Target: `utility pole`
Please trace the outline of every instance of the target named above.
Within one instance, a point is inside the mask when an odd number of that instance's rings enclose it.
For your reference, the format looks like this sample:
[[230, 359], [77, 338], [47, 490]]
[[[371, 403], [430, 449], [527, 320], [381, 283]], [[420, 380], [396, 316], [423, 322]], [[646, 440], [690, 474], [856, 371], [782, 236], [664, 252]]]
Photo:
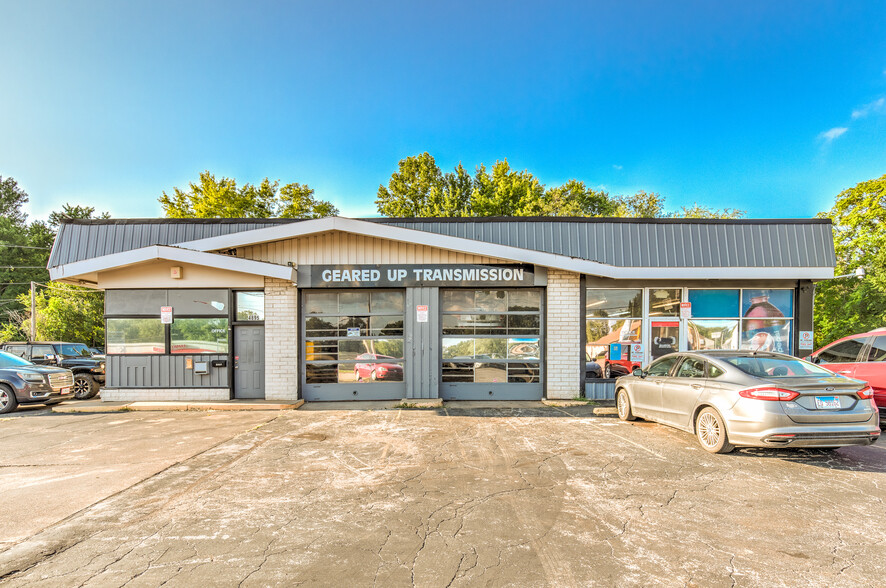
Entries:
[[36, 329], [37, 322], [36, 309], [36, 282], [31, 281], [30, 286], [30, 332], [29, 334], [31, 342], [37, 340]]

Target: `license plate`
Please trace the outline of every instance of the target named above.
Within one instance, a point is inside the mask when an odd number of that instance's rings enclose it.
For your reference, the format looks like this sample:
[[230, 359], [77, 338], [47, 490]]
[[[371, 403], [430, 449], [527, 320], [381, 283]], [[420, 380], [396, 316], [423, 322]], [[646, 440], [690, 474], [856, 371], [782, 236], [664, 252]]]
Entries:
[[61, 388], [60, 394], [63, 395], [70, 394], [71, 390], [71, 388], [69, 387], [64, 387], [66, 388]]
[[838, 397], [830, 396], [828, 397], [815, 397], [815, 405], [817, 409], [840, 409], [841, 405]]

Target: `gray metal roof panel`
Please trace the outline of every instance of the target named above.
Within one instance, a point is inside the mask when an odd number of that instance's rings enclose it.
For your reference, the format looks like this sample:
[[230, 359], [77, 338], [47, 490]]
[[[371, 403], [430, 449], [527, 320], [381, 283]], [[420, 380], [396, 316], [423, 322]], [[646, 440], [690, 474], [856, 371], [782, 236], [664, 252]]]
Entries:
[[[396, 219], [378, 218], [363, 220], [410, 229], [562, 255], [622, 267], [832, 267], [835, 262], [831, 223], [826, 219], [744, 220], [700, 219], [608, 219], [522, 218]], [[152, 245], [168, 245], [301, 221], [290, 219], [114, 219], [64, 222], [61, 226], [49, 260], [50, 267]]]

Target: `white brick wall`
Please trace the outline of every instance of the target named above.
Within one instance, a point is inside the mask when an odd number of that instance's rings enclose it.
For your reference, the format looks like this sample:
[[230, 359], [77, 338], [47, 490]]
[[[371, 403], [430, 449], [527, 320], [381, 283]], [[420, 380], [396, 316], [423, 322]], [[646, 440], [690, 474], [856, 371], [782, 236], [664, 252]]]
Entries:
[[548, 273], [547, 298], [546, 350], [546, 396], [550, 399], [569, 399], [579, 396], [581, 392], [580, 367], [581, 361], [580, 339], [581, 319], [579, 274], [549, 268]]
[[230, 392], [228, 388], [175, 388], [171, 389], [132, 388], [128, 389], [102, 389], [100, 393], [101, 401], [226, 401], [230, 399]]
[[265, 277], [265, 398], [269, 400], [297, 400], [299, 378], [298, 371], [298, 305], [297, 288], [291, 281]]

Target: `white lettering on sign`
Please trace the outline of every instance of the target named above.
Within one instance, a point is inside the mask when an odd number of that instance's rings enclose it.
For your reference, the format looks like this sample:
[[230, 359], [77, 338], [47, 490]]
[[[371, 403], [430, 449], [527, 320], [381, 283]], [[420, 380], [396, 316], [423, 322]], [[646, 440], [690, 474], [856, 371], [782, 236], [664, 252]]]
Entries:
[[526, 278], [524, 268], [484, 267], [408, 267], [360, 268], [325, 268], [319, 271], [319, 279], [324, 283], [345, 283], [373, 285], [384, 280], [383, 285], [394, 285], [415, 282], [426, 284], [443, 284], [459, 282], [523, 282]]

